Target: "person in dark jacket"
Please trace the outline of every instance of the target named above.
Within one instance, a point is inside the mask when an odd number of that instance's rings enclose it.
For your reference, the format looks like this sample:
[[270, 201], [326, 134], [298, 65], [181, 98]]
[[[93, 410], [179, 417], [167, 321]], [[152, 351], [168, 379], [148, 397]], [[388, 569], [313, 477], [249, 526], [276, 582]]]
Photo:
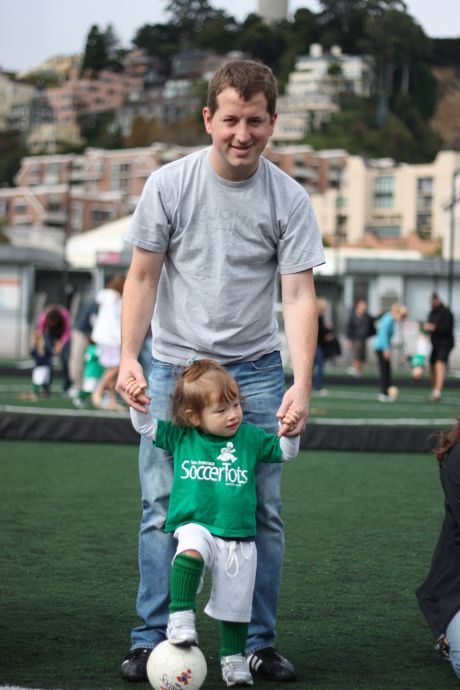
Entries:
[[318, 296], [317, 300], [318, 320], [318, 329], [317, 344], [313, 369], [312, 382], [313, 390], [321, 396], [327, 395], [328, 391], [324, 387], [324, 363], [327, 358], [341, 353], [331, 351], [331, 345], [337, 342], [333, 329], [325, 323], [325, 315], [328, 304], [324, 298]]
[[449, 658], [456, 675], [460, 678], [460, 551], [459, 547], [460, 541], [460, 419], [449, 434], [442, 434], [440, 443], [434, 454], [440, 464], [440, 478], [445, 500], [445, 511], [443, 523], [427, 577], [416, 593], [419, 605], [436, 639], [436, 648], [444, 658]]
[[351, 373], [361, 378], [366, 358], [366, 341], [370, 336], [375, 335], [376, 331], [374, 324], [375, 318], [368, 313], [368, 306], [365, 299], [359, 299], [356, 303], [349, 316], [346, 328], [346, 336], [349, 342], [353, 359]]
[[444, 386], [445, 378], [449, 355], [454, 346], [454, 320], [453, 315], [449, 308], [443, 304], [437, 293], [433, 293], [431, 299], [431, 309], [427, 321], [424, 325], [424, 329], [430, 333], [431, 337], [432, 349], [430, 357], [430, 377], [432, 389], [431, 393], [428, 398], [430, 401], [437, 402], [441, 399], [442, 391]]

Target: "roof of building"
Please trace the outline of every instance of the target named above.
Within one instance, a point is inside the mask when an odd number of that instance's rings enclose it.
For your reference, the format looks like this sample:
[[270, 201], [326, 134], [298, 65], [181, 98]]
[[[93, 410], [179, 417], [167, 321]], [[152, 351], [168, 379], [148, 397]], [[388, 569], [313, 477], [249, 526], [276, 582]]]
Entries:
[[118, 253], [122, 254], [126, 246], [124, 238], [133, 215], [129, 215], [112, 222], [105, 224], [99, 228], [85, 232], [77, 236], [70, 238], [67, 243], [65, 253], [66, 258], [72, 268], [92, 268], [96, 266], [98, 262], [98, 255], [110, 253]]

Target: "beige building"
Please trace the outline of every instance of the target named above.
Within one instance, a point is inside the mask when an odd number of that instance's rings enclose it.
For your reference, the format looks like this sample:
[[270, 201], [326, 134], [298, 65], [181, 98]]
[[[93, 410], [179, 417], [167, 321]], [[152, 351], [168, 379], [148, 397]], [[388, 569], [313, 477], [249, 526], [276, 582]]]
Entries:
[[35, 87], [28, 84], [22, 84], [11, 79], [4, 74], [0, 74], [0, 130], [6, 130], [10, 127], [9, 118], [12, 112], [13, 108], [25, 105], [31, 102], [35, 93]]

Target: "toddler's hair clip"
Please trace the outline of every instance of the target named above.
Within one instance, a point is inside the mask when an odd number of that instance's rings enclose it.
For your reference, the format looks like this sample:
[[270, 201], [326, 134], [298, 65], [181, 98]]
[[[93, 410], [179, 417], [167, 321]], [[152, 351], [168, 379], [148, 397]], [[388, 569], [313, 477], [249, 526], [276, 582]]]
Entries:
[[186, 362], [187, 365], [191, 365], [192, 364], [196, 361], [196, 357], [194, 356], [193, 356], [189, 358]]

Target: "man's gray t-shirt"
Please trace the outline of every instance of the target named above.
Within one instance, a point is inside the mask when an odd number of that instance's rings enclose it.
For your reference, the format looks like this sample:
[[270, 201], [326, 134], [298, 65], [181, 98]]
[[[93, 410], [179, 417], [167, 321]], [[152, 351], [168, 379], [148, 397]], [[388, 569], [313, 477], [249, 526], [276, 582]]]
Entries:
[[277, 274], [293, 274], [325, 263], [320, 234], [308, 194], [299, 184], [262, 156], [256, 174], [242, 182], [229, 181], [217, 176], [209, 162], [209, 147], [164, 166], [149, 176], [125, 239], [140, 248], [165, 254], [152, 324], [154, 357], [167, 363], [183, 365], [191, 356], [213, 358], [223, 363], [256, 359], [281, 347], [274, 307]]

